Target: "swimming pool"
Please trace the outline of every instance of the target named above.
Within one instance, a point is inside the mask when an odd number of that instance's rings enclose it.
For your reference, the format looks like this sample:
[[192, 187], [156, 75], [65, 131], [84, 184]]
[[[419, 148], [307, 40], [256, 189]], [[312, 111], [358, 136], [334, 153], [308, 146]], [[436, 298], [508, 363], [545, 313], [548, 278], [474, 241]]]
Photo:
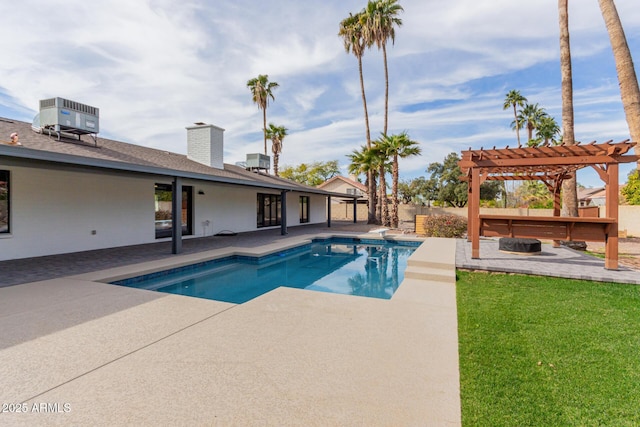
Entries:
[[314, 241], [310, 244], [262, 257], [233, 256], [114, 282], [119, 285], [240, 304], [281, 286], [375, 298], [389, 299], [403, 280], [408, 258], [422, 242], [333, 238]]

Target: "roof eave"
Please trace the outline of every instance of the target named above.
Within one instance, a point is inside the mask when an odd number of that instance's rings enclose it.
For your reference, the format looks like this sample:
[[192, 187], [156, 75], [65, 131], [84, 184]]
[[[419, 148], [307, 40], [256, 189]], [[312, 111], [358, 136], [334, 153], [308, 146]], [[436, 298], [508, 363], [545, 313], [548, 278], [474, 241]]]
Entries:
[[6, 156], [21, 159], [93, 168], [145, 174], [185, 178], [204, 181], [261, 188], [299, 192], [343, 197], [345, 195], [317, 189], [302, 188], [291, 185], [280, 185], [218, 176], [160, 167], [127, 163], [52, 152], [30, 149], [23, 146], [17, 147], [0, 145], [0, 158]]

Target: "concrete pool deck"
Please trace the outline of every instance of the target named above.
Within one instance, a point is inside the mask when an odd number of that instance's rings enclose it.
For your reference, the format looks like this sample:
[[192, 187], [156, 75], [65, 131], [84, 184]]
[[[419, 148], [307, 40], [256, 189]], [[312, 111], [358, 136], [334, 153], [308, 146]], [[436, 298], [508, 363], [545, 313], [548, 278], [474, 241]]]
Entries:
[[[0, 376], [4, 381], [0, 391], [0, 403], [20, 404], [28, 413], [1, 413], [0, 424], [21, 425], [286, 425], [460, 425], [457, 319], [455, 293], [455, 239], [429, 239], [411, 258], [404, 281], [390, 301], [285, 288], [280, 288], [241, 305], [159, 293], [99, 283], [103, 280], [218, 255], [230, 250], [229, 246], [158, 259], [146, 259], [143, 264], [114, 263], [107, 270], [68, 268], [73, 275], [0, 288]], [[232, 250], [261, 252], [286, 247], [308, 238], [304, 233], [282, 239], [265, 232], [256, 244], [241, 243]]]

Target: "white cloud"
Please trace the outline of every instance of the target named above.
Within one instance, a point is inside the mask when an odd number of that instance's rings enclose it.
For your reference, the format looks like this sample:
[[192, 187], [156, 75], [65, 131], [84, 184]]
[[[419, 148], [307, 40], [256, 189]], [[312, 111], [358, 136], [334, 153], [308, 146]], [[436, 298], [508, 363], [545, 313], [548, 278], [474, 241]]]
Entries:
[[[281, 84], [267, 112], [267, 120], [289, 127], [290, 135], [285, 138], [281, 164], [338, 159], [344, 166], [347, 154], [366, 142], [356, 59], [345, 52], [337, 33], [340, 20], [366, 5], [362, 0], [330, 0], [313, 4], [292, 0], [255, 1], [244, 0], [208, 2], [195, 0], [111, 0], [51, 2], [26, 0], [0, 4], [3, 23], [0, 27], [0, 114], [28, 121], [37, 112], [38, 100], [59, 95], [101, 108], [101, 135], [178, 152], [185, 153], [185, 127], [198, 120], [225, 127], [225, 155], [229, 162], [243, 160], [247, 152], [262, 152], [261, 113], [252, 102], [245, 82], [260, 73]], [[457, 0], [449, 3], [437, 0], [402, 0], [404, 25], [397, 30], [395, 46], [389, 46], [390, 98], [390, 132], [406, 131], [423, 146], [423, 156], [402, 162], [407, 174], [422, 174], [428, 163], [442, 160], [447, 153], [472, 146], [513, 144], [510, 112], [501, 110], [504, 92], [517, 88], [560, 119], [557, 4], [554, 0]], [[596, 1], [570, 3], [577, 135], [624, 139], [626, 130], [615, 74], [608, 38]], [[380, 52], [373, 50], [364, 55], [364, 73], [373, 139], [382, 130], [384, 77]], [[640, 51], [640, 11], [635, 0], [615, 1], [634, 54]]]

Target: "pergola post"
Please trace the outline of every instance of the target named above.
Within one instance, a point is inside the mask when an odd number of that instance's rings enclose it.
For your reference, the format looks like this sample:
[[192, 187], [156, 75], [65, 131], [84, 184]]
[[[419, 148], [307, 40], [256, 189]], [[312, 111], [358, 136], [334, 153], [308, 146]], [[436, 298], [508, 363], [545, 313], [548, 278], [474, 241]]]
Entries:
[[471, 194], [470, 193], [471, 198], [467, 201], [470, 205], [470, 216], [468, 220], [471, 222], [471, 231], [472, 235], [471, 239], [472, 247], [472, 259], [476, 259], [480, 258], [479, 248], [480, 228], [479, 210], [480, 196], [480, 181], [479, 168], [473, 167], [475, 168], [471, 168], [471, 180], [470, 184]]
[[331, 214], [332, 216], [331, 209], [331, 196], [328, 196], [327, 199], [327, 227], [330, 228], [331, 226]]
[[470, 242], [472, 237], [473, 223], [472, 215], [473, 216], [471, 199], [472, 199], [471, 195], [472, 189], [472, 179], [470, 174], [469, 176], [467, 202], [467, 242]]
[[172, 186], [172, 254], [178, 254], [182, 252], [182, 179], [179, 177], [175, 177]]
[[614, 270], [618, 270], [618, 230], [619, 208], [618, 209], [619, 198], [618, 194], [619, 192], [619, 167], [617, 163], [610, 163], [607, 168], [608, 181], [606, 184], [606, 216], [615, 220], [611, 226], [607, 235], [605, 243], [605, 269]]
[[[562, 179], [558, 178], [554, 181], [553, 192], [554, 201], [553, 204], [553, 216], [558, 218], [561, 214], [561, 197]], [[561, 241], [557, 240], [553, 240], [552, 246], [558, 249], [561, 245]]]

